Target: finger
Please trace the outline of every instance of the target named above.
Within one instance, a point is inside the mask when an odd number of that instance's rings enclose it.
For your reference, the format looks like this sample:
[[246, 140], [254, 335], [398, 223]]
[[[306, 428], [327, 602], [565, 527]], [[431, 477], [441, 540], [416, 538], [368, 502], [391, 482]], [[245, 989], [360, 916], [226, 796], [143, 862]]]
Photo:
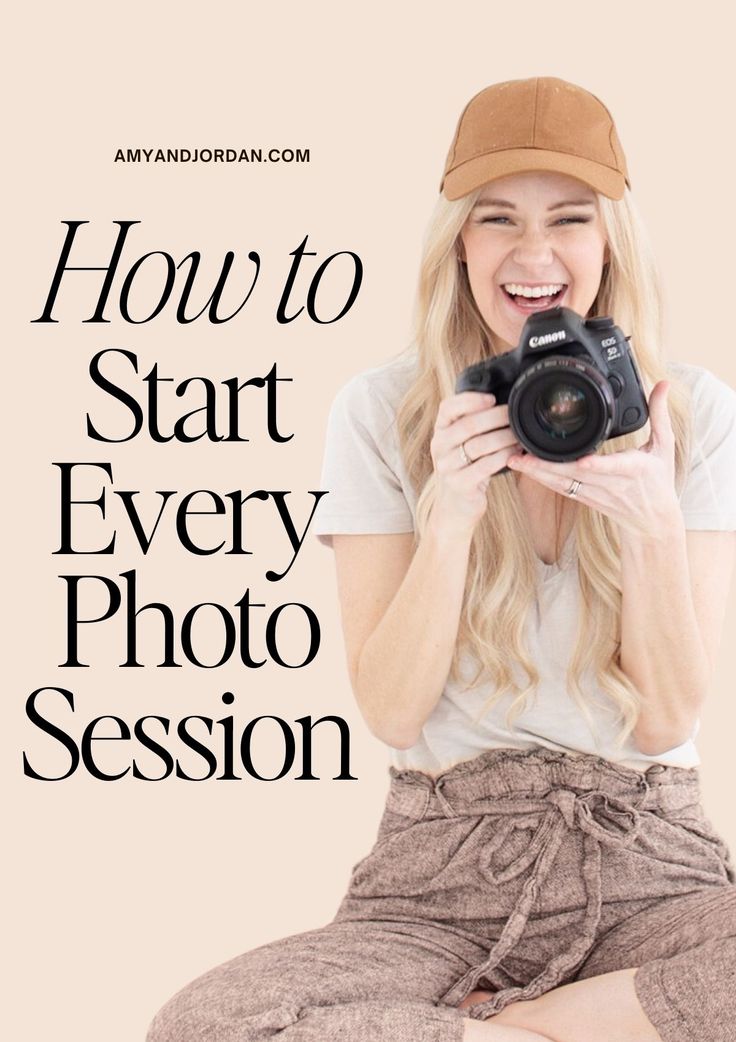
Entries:
[[556, 489], [552, 490], [563, 497], [588, 508], [594, 509], [616, 520], [618, 519], [617, 503], [607, 495], [605, 488], [592, 486], [587, 483], [582, 483], [575, 488], [573, 496], [571, 487], [566, 490], [560, 491]]
[[611, 472], [600, 473], [592, 472], [582, 460], [565, 463], [556, 463], [539, 459], [529, 455], [520, 458], [514, 454], [508, 462], [509, 468], [523, 473], [561, 495], [569, 495], [575, 481], [579, 482], [578, 493], [582, 485], [598, 494], [603, 491], [609, 496], [621, 492], [627, 486], [627, 479]]
[[[536, 469], [527, 472], [529, 477], [536, 482], [551, 490], [561, 495], [568, 495], [575, 486], [576, 481], [578, 490], [582, 484], [581, 479], [576, 479], [547, 471], [542, 469]], [[516, 468], [511, 467], [512, 470]]]
[[481, 488], [486, 489], [495, 475], [507, 466], [509, 456], [515, 451], [513, 447], [508, 447], [489, 455], [484, 456], [463, 470], [463, 475], [472, 487], [473, 483]]
[[[430, 450], [433, 461], [449, 469], [455, 469], [457, 452], [474, 436], [496, 429], [508, 428], [508, 409], [506, 405], [492, 407], [456, 420], [451, 426], [444, 428], [436, 428], [430, 443]], [[466, 451], [469, 458], [475, 458], [479, 453]], [[461, 451], [463, 466], [468, 463]]]
[[531, 454], [513, 457], [509, 464], [512, 469], [530, 473], [544, 470], [550, 473], [566, 476], [570, 479], [584, 480], [597, 485], [611, 482], [618, 478], [625, 478], [627, 474], [635, 473], [641, 465], [640, 450], [624, 450], [616, 453], [588, 455], [572, 461], [558, 462], [543, 460]]
[[[470, 442], [451, 447], [447, 452], [441, 455], [435, 464], [435, 469], [441, 474], [451, 474], [460, 471], [466, 471], [480, 461], [503, 449], [513, 452], [520, 447], [509, 427], [498, 433], [498, 437], [494, 446], [483, 452], [472, 451]], [[468, 483], [473, 484], [472, 477]]]
[[466, 453], [471, 460], [476, 460], [504, 448], [511, 447], [518, 451], [522, 448], [515, 434], [511, 428], [507, 426], [502, 428], [473, 437], [464, 442], [464, 448]]
[[[580, 479], [574, 478], [540, 468], [528, 471], [528, 476], [533, 480], [541, 485], [558, 494], [583, 501], [593, 488]], [[513, 470], [518, 469], [509, 463], [509, 467]], [[574, 489], [575, 495], [570, 495]]]
[[495, 404], [496, 399], [493, 395], [471, 391], [466, 391], [446, 398], [441, 401], [438, 410], [435, 428], [440, 429], [447, 428], [462, 416], [479, 411]]
[[667, 450], [674, 445], [674, 435], [668, 405], [668, 398], [670, 386], [668, 381], [664, 380], [658, 382], [652, 390], [649, 400], [650, 439], [649, 443], [651, 448], [662, 450]]
[[488, 408], [473, 414], [464, 416], [448, 427], [439, 432], [439, 436], [447, 446], [451, 448], [466, 442], [478, 435], [509, 426], [508, 407], [505, 405]]
[[561, 478], [566, 478], [568, 485], [572, 479], [583, 480], [586, 476], [590, 478], [590, 472], [583, 464], [584, 456], [582, 459], [565, 462], [559, 462], [544, 460], [529, 453], [513, 455], [508, 463], [511, 468], [532, 476], [544, 473]]
[[475, 459], [467, 450], [464, 442], [454, 445], [448, 445], [437, 433], [430, 444], [430, 449], [435, 471], [440, 474], [451, 474], [465, 469], [474, 463]]

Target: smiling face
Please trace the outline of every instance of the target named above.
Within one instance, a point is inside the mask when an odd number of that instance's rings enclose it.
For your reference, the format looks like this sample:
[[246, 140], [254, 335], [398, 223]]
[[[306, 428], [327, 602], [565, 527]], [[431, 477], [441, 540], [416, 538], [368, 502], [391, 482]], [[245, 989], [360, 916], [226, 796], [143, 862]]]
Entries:
[[525, 320], [532, 312], [563, 305], [586, 317], [595, 299], [607, 256], [606, 240], [595, 191], [568, 175], [549, 172], [529, 172], [496, 179], [484, 187], [461, 232], [461, 255], [466, 264], [469, 283], [480, 314], [496, 338], [496, 349], [501, 352], [517, 346]]

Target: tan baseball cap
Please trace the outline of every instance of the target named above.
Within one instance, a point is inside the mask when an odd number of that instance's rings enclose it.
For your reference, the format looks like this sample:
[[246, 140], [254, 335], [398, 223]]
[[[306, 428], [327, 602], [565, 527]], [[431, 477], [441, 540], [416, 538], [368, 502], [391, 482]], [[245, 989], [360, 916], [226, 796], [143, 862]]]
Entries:
[[625, 157], [610, 113], [599, 99], [582, 88], [553, 76], [509, 81], [489, 86], [473, 97], [461, 115], [447, 159], [440, 189], [449, 200], [458, 199], [491, 180], [515, 173], [534, 171], [553, 171], [573, 176], [611, 199], [622, 199], [626, 185], [630, 185]]

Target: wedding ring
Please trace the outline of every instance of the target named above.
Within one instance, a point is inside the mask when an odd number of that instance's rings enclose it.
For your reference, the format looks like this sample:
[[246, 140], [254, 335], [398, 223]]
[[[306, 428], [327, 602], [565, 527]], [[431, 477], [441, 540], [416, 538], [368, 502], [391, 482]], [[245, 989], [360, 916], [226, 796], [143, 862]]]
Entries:
[[468, 455], [465, 448], [465, 444], [464, 443], [459, 446], [460, 451], [463, 461], [464, 466], [470, 466], [474, 462]]
[[573, 498], [577, 495], [578, 491], [582, 484], [583, 483], [575, 478], [565, 493], [568, 497]]

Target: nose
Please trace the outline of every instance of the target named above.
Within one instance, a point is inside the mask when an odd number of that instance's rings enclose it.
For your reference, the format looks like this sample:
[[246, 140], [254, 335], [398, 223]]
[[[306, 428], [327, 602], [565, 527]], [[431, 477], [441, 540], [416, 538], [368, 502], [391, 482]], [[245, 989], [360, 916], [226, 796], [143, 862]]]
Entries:
[[554, 256], [551, 243], [545, 229], [529, 225], [521, 231], [514, 248], [513, 259], [520, 267], [531, 270], [547, 266], [553, 262]]

